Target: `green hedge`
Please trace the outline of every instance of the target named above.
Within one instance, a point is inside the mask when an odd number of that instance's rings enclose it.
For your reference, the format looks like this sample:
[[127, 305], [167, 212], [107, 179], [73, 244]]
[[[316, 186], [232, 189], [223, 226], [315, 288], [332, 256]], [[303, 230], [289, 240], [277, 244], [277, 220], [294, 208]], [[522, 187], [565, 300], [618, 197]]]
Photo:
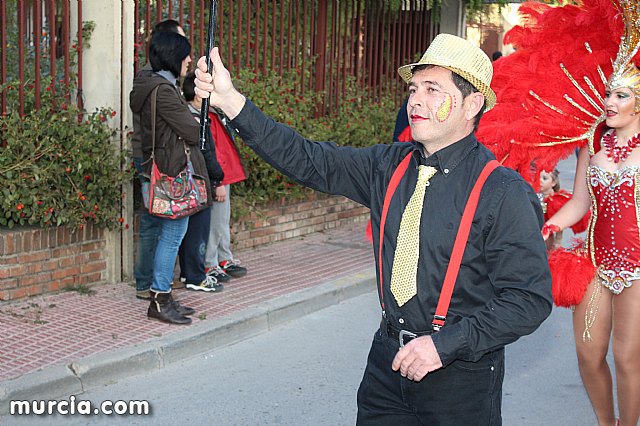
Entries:
[[[112, 141], [115, 133], [108, 124], [115, 114], [114, 110], [104, 108], [89, 114], [79, 110], [74, 104], [66, 103], [64, 96], [52, 94], [50, 80], [45, 82], [40, 111], [30, 107], [33, 102], [33, 90], [26, 92], [29, 113], [21, 117], [15, 107], [5, 116], [0, 116], [0, 128], [2, 132], [0, 151], [0, 226], [31, 225], [44, 227], [65, 225], [80, 229], [89, 221], [101, 227], [112, 228], [123, 225], [124, 220], [120, 216], [123, 195], [121, 186], [133, 176], [125, 154], [118, 152]], [[9, 84], [7, 88], [10, 99], [17, 91], [16, 86]]]

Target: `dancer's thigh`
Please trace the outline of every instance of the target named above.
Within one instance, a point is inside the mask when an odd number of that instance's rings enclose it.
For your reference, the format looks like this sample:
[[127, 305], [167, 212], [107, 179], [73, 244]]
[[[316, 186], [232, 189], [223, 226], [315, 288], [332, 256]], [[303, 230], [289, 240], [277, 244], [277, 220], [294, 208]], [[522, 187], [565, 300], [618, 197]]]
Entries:
[[[601, 285], [597, 277], [588, 287], [584, 297], [580, 304], [576, 306], [573, 315], [574, 337], [579, 358], [586, 357], [593, 359], [600, 359], [605, 357], [607, 353], [612, 329], [612, 293]], [[584, 334], [588, 322], [590, 322], [589, 327], [589, 334], [592, 341], [585, 341]]]

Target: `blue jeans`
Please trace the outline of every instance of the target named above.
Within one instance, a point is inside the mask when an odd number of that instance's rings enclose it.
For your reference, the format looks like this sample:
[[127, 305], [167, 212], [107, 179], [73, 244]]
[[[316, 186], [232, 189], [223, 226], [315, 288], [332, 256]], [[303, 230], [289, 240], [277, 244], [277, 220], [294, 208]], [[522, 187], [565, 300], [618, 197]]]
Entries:
[[187, 230], [189, 221], [189, 217], [178, 219], [170, 219], [158, 218], [161, 222], [161, 227], [160, 234], [155, 252], [153, 267], [153, 278], [151, 288], [154, 292], [166, 293], [171, 291], [171, 285], [174, 274], [174, 269], [179, 247]]
[[181, 277], [186, 278], [186, 283], [199, 284], [205, 279], [205, 256], [209, 234], [211, 208], [207, 208], [189, 217], [189, 221], [188, 228], [181, 245], [179, 249], [179, 260], [181, 273]]
[[442, 368], [430, 373], [418, 383], [402, 377], [399, 372], [392, 371], [391, 366], [399, 347], [398, 339], [392, 339], [386, 335], [386, 330], [378, 330], [374, 337], [363, 378], [357, 394], [358, 411], [357, 418], [357, 425], [396, 426], [440, 425], [445, 426], [469, 426], [474, 425], [501, 426], [501, 409], [502, 385], [504, 374], [504, 348], [486, 354], [476, 362], [457, 360]]
[[[155, 253], [162, 226], [162, 219], [149, 214], [147, 209], [143, 207], [140, 212], [140, 224], [139, 228], [137, 254], [134, 269], [134, 274], [136, 281], [136, 291], [144, 291], [150, 289], [153, 277], [153, 273], [154, 253]], [[137, 157], [133, 157], [134, 166], [139, 174], [138, 176], [142, 187], [146, 180], [140, 174], [143, 170], [142, 163], [144, 159]]]

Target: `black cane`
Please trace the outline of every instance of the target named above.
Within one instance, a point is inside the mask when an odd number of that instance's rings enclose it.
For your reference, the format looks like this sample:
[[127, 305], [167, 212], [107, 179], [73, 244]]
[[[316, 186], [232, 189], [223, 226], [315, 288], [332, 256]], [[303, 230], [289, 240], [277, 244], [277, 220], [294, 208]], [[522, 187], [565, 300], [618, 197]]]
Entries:
[[[215, 33], [217, 17], [217, 0], [211, 0], [210, 3], [209, 18], [208, 31], [207, 46], [205, 54], [207, 58], [207, 68], [210, 73], [212, 69], [212, 62], [209, 54], [215, 42]], [[205, 98], [202, 103], [200, 115], [200, 145], [203, 151], [206, 147], [206, 134], [209, 123], [208, 115], [209, 105], [209, 98]]]

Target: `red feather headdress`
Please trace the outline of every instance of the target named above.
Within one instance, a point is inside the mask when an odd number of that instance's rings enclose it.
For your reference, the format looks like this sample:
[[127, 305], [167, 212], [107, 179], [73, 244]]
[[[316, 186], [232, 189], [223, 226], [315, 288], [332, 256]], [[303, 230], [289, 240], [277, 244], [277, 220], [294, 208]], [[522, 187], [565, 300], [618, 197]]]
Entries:
[[[640, 57], [637, 53], [638, 40], [628, 34], [640, 34], [639, 0], [583, 0], [580, 4], [555, 7], [535, 2], [523, 3], [519, 9], [523, 24], [512, 29], [505, 35], [505, 44], [512, 44], [517, 51], [494, 62], [493, 88], [497, 95], [497, 105], [485, 114], [475, 135], [507, 166], [516, 169], [530, 182], [537, 182], [539, 170], [551, 170], [559, 160], [568, 156], [577, 148], [588, 144], [593, 150], [592, 143], [598, 125], [604, 120], [603, 105], [606, 77], [610, 75], [623, 47], [627, 49], [626, 65], [635, 57], [637, 64]], [[536, 175], [531, 174], [531, 163], [535, 163]], [[637, 49], [629, 54], [629, 45]]]

